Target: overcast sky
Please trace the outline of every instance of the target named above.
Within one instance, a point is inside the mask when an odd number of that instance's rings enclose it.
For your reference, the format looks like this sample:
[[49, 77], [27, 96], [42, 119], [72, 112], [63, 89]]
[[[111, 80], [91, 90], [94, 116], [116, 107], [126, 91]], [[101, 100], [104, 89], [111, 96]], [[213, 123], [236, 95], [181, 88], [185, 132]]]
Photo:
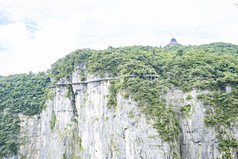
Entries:
[[109, 46], [117, 47], [122, 46], [140, 45], [163, 46], [167, 44], [173, 36], [178, 42], [184, 45], [196, 45], [217, 42], [224, 42], [238, 44], [238, 5], [238, 0], [0, 0], [0, 75], [6, 75], [18, 73], [22, 73], [45, 71], [58, 59], [77, 49], [83, 48], [100, 49], [105, 49]]

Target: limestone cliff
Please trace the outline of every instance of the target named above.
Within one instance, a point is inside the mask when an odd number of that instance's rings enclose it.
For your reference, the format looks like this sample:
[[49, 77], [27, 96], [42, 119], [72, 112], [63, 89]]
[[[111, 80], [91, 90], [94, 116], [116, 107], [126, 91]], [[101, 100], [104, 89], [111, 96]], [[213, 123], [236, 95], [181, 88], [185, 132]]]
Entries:
[[238, 159], [238, 122], [238, 63], [237, 54], [238, 46], [225, 43], [213, 43], [199, 46], [180, 46], [163, 48], [148, 46], [132, 46], [116, 48], [110, 48], [106, 50], [79, 49], [56, 61], [47, 72], [13, 75], [0, 78], [0, 158], [9, 159], [23, 158], [32, 159], [38, 158], [43, 159], [112, 158], [119, 158], [184, 159]]
[[[177, 89], [172, 89], [168, 91], [166, 98], [168, 105], [172, 105], [174, 109], [178, 112], [181, 107], [188, 105], [192, 108], [188, 114], [177, 113], [180, 125], [180, 141], [171, 146], [171, 143], [163, 142], [160, 138], [157, 130], [153, 128], [153, 120], [148, 120], [131, 98], [125, 99], [121, 94], [117, 94], [117, 107], [110, 110], [107, 106], [109, 91], [110, 81], [100, 81], [98, 82], [92, 82], [87, 84], [73, 85], [73, 90], [70, 98], [66, 97], [67, 91], [66, 86], [60, 86], [53, 89], [54, 95], [53, 99], [48, 101], [46, 110], [43, 111], [40, 116], [27, 117], [20, 114], [21, 124], [21, 137], [23, 137], [25, 142], [20, 148], [19, 155], [12, 158], [41, 159], [69, 159], [73, 158], [94, 159], [124, 158], [133, 159], [137, 159], [141, 158], [148, 159], [166, 159], [175, 158], [174, 153], [180, 154], [176, 158], [191, 159], [215, 159], [221, 155], [218, 149], [218, 142], [214, 128], [207, 128], [204, 123], [205, 106], [197, 99], [196, 95], [201, 92], [194, 90], [192, 92], [185, 94], [181, 91]], [[76, 83], [80, 81], [79, 73], [75, 72], [70, 82]], [[238, 134], [237, 127], [230, 131], [234, 138], [238, 139]], [[91, 80], [99, 78], [91, 76], [86, 79]], [[185, 98], [189, 93], [192, 98], [190, 99]]]

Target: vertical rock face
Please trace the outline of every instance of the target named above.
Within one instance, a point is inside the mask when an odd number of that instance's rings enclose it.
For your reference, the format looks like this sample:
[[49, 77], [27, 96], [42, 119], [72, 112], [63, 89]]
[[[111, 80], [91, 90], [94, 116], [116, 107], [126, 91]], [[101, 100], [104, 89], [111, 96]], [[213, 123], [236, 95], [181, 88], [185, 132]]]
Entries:
[[[40, 116], [35, 116], [31, 117], [19, 116], [23, 121], [21, 124], [21, 136], [27, 136], [25, 144], [21, 146], [18, 158], [25, 158], [30, 159], [34, 158], [45, 159], [57, 159], [90, 158], [94, 159], [119, 158], [137, 159], [141, 158], [156, 159], [166, 159], [173, 158], [170, 144], [162, 141], [157, 132], [153, 127], [153, 121], [148, 121], [138, 108], [133, 100], [123, 98], [119, 93], [117, 97], [117, 107], [109, 109], [107, 106], [107, 100], [109, 93], [109, 84], [111, 83], [104, 81], [78, 85], [73, 85], [73, 93], [70, 98], [66, 97], [67, 91], [66, 87], [62, 86], [54, 89], [55, 95], [52, 101], [48, 101], [46, 110], [44, 110]], [[179, 158], [190, 159], [195, 159], [199, 158], [204, 159], [214, 159], [220, 155], [218, 149], [218, 142], [215, 136], [215, 130], [204, 127], [204, 116], [205, 110], [204, 105], [196, 100], [197, 91], [190, 92], [192, 99], [186, 100], [186, 94], [179, 90], [171, 90], [166, 97], [168, 104], [172, 104], [177, 111], [185, 105], [191, 105], [191, 112], [189, 116], [180, 116], [180, 126], [181, 130], [180, 139], [180, 154]], [[80, 78], [77, 73], [73, 74], [72, 83], [79, 82]], [[237, 131], [233, 131], [237, 138]], [[89, 76], [88, 80], [92, 80]]]
[[40, 136], [41, 132], [40, 127], [40, 116], [35, 115], [33, 116], [25, 116], [21, 114], [19, 114], [19, 117], [21, 121], [20, 127], [21, 126], [21, 133], [22, 141], [20, 142], [24, 143], [24, 144], [20, 146], [20, 150], [19, 157], [22, 158], [32, 158], [37, 159], [39, 158], [40, 142]]
[[79, 88], [75, 87], [76, 92], [78, 92], [76, 96], [76, 103], [78, 114], [78, 126], [79, 130], [78, 134], [81, 138], [83, 152], [81, 152], [82, 158], [168, 158], [170, 149], [168, 144], [163, 142], [158, 138], [158, 134], [151, 124], [147, 122], [144, 115], [142, 115], [131, 100], [127, 100], [118, 95], [118, 105], [113, 109], [108, 109], [107, 104], [107, 96], [109, 93], [108, 89], [109, 83], [96, 83], [88, 84], [84, 91]]
[[[201, 93], [210, 93], [207, 91], [203, 91], [193, 90], [192, 92], [185, 94], [181, 91], [176, 89], [170, 91], [167, 95], [167, 103], [173, 105], [175, 109], [179, 109], [183, 106], [190, 106], [190, 112], [186, 115], [181, 114], [180, 118], [180, 127], [181, 131], [180, 136], [180, 147], [181, 151], [180, 152], [181, 158], [186, 159], [192, 159], [190, 158], [199, 159], [215, 159], [221, 155], [218, 149], [219, 142], [216, 136], [216, 132], [214, 128], [209, 128], [205, 126], [204, 119], [206, 109], [203, 103], [199, 102], [197, 99], [197, 95]], [[236, 140], [238, 135], [237, 127], [229, 131]], [[192, 99], [186, 100], [187, 95], [190, 95]]]
[[[67, 91], [64, 87], [56, 88], [56, 95], [52, 102], [48, 103], [47, 110], [42, 113], [41, 127], [40, 146], [39, 158], [76, 158], [80, 156], [82, 158], [162, 158], [169, 158], [170, 154], [170, 148], [168, 144], [161, 141], [158, 137], [158, 133], [140, 112], [133, 102], [129, 99], [128, 101], [118, 94], [118, 106], [114, 108], [110, 109], [107, 106], [107, 97], [109, 93], [108, 89], [109, 83], [107, 82], [96, 82], [85, 85], [80, 85], [74, 86], [75, 98], [75, 103], [65, 96]], [[56, 121], [54, 129], [52, 131], [49, 124], [53, 113], [55, 113], [56, 117]], [[73, 107], [75, 107], [77, 111], [75, 113]]]
[[[172, 90], [169, 94], [170, 98], [167, 98], [167, 102], [173, 103], [171, 104], [175, 106], [175, 107], [180, 108], [185, 105], [186, 106], [190, 106], [191, 108], [190, 113], [186, 116], [182, 116], [181, 114], [180, 123], [181, 132], [180, 136], [181, 152], [181, 157], [184, 159], [196, 158], [197, 159], [215, 159], [220, 156], [219, 155], [218, 146], [218, 141], [215, 136], [215, 131], [214, 129], [205, 127], [204, 123], [204, 119], [205, 109], [204, 105], [196, 100], [196, 95], [202, 92], [199, 92], [195, 90], [188, 94], [193, 98], [187, 101], [186, 99], [186, 95], [189, 95], [187, 94], [183, 94], [182, 91], [178, 90]], [[185, 99], [182, 103], [180, 99]]]

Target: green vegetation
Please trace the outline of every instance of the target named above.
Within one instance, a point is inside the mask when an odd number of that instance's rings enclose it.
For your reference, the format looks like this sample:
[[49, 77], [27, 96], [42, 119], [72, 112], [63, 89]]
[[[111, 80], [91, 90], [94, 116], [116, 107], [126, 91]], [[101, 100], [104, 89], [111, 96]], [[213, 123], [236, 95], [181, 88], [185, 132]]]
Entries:
[[51, 116], [50, 125], [51, 131], [53, 131], [55, 127], [56, 119], [56, 114], [54, 113], [53, 112]]
[[197, 97], [200, 99], [202, 99], [207, 106], [205, 120], [206, 125], [214, 127], [214, 126], [218, 127], [218, 128], [222, 126], [225, 127], [234, 126], [231, 124], [235, 122], [236, 120], [237, 122], [238, 109], [238, 105], [237, 107], [238, 101], [238, 86], [235, 87], [234, 86], [232, 92], [229, 93], [223, 92], [220, 93], [216, 91], [212, 93], [206, 94], [204, 94]]
[[[52, 66], [51, 74], [54, 78], [56, 83], [61, 78], [65, 77], [69, 79], [72, 72], [78, 69], [81, 71], [80, 67], [72, 67], [85, 65], [87, 69], [84, 73], [85, 77], [87, 73], [96, 74], [102, 77], [107, 74], [113, 77], [123, 75], [120, 80], [111, 81], [110, 92], [108, 99], [108, 108], [114, 108], [117, 104], [117, 93], [123, 93], [127, 98], [129, 94], [137, 103], [143, 113], [145, 113], [148, 119], [154, 119], [154, 126], [158, 131], [162, 140], [170, 142], [173, 146], [173, 142], [178, 141], [179, 127], [177, 113], [170, 105], [167, 105], [164, 96], [170, 88], [177, 87], [186, 92], [190, 92], [193, 88], [200, 89], [207, 89], [213, 91], [224, 90], [227, 85], [231, 85], [232, 87], [236, 87], [238, 82], [238, 46], [224, 43], [215, 43], [213, 44], [198, 46], [179, 46], [164, 48], [145, 46], [137, 46], [121, 48], [110, 48], [110, 50], [103, 50], [99, 51], [91, 50], [78, 50], [59, 60]], [[219, 115], [216, 115], [215, 125], [222, 124], [224, 116], [226, 118], [224, 109], [221, 115], [219, 105], [214, 105], [215, 110]], [[179, 110], [186, 117], [190, 111], [191, 107], [185, 106]], [[213, 114], [209, 112], [206, 118], [206, 122], [214, 123]], [[149, 74], [158, 75], [159, 79], [150, 80], [145, 76]], [[228, 120], [237, 119], [237, 112], [235, 111]], [[234, 107], [229, 104], [227, 104], [225, 109], [229, 108], [229, 112]], [[187, 95], [186, 100], [191, 100], [192, 96]], [[134, 79], [130, 75], [135, 75]], [[234, 93], [234, 97], [238, 98]], [[217, 101], [222, 103], [222, 101]]]
[[192, 99], [193, 99], [192, 95], [188, 94], [186, 97], [186, 101], [187, 99], [188, 101]]
[[[227, 159], [234, 158], [234, 154], [236, 154], [237, 153], [238, 143], [233, 137], [221, 137], [220, 140], [221, 140], [219, 144], [219, 150], [223, 152], [222, 157], [220, 158], [224, 159]], [[225, 134], [227, 134], [226, 131]], [[232, 155], [233, 153], [233, 157]]]
[[81, 137], [77, 136], [75, 136], [76, 131], [74, 129], [73, 132], [74, 130], [73, 135], [72, 148], [73, 148], [71, 153], [71, 157], [69, 158], [74, 159], [80, 159], [81, 158], [80, 155], [75, 155], [76, 151], [80, 150], [78, 151], [84, 151], [83, 147], [82, 146], [82, 141]]
[[47, 87], [46, 89], [45, 87], [45, 93], [44, 94], [45, 100], [53, 100], [53, 98], [56, 94], [56, 92]]
[[73, 90], [72, 85], [66, 85], [67, 92], [65, 96], [65, 97], [70, 98], [71, 98], [71, 97], [73, 94]]
[[[80, 73], [85, 75], [89, 72], [103, 76], [107, 73], [111, 76], [128, 75], [136, 75], [142, 78], [147, 74], [154, 74], [160, 76], [160, 82], [163, 78], [171, 85], [177, 86], [181, 88], [185, 91], [189, 91], [193, 88], [208, 89], [214, 89], [220, 87], [224, 87], [224, 84], [238, 82], [237, 67], [237, 46], [223, 43], [216, 43], [214, 44], [191, 47], [180, 46], [165, 48], [161, 48], [145, 46], [137, 46], [121, 48], [113, 48], [109, 50], [96, 51], [94, 50], [78, 50], [59, 60], [54, 64], [52, 65], [51, 74], [54, 78], [56, 82], [61, 78], [66, 78], [70, 79], [71, 73], [79, 68], [73, 66], [78, 66], [85, 65], [87, 68], [83, 74], [80, 69]], [[181, 49], [183, 53], [180, 55]]]
[[215, 127], [216, 131], [219, 132], [217, 136], [220, 142], [219, 144], [219, 148], [223, 153], [222, 158], [226, 159], [227, 158], [232, 158], [230, 154], [235, 154], [234, 150], [237, 150], [238, 146], [238, 141], [237, 141], [232, 137], [231, 137], [229, 133], [226, 129], [229, 128], [227, 129], [238, 125], [233, 125], [237, 122], [238, 110], [238, 87], [235, 83], [232, 88], [232, 92], [225, 92], [225, 90], [215, 91], [212, 93], [199, 95], [198, 98], [200, 99], [207, 105], [205, 119], [204, 118], [205, 124], [209, 127]]
[[82, 140], [79, 136], [78, 139], [78, 143], [80, 150], [83, 150], [82, 144]]
[[134, 116], [133, 111], [130, 111], [128, 117], [129, 118], [134, 118], [135, 114]]
[[49, 84], [50, 81], [48, 77], [45, 73], [41, 73], [37, 74], [23, 74], [13, 75], [5, 77], [0, 77], [0, 158], [4, 156], [7, 157], [17, 153], [20, 142], [19, 136], [20, 130], [20, 120], [17, 113], [21, 113], [25, 115], [32, 115], [39, 114], [42, 110], [45, 103], [45, 98], [44, 93], [45, 89]]
[[84, 70], [81, 70], [79, 74], [80, 74], [81, 80], [82, 81], [86, 81], [87, 80], [86, 77]]
[[65, 151], [62, 155], [63, 157], [63, 159], [67, 159], [66, 150]]
[[48, 86], [50, 82], [50, 80], [48, 76], [43, 73], [40, 73], [35, 75], [21, 74], [17, 75], [13, 75], [6, 77], [0, 79], [0, 97], [1, 95], [0, 101], [1, 107], [0, 105], [0, 110], [3, 111], [6, 109], [12, 113], [22, 113], [25, 115], [32, 115], [39, 114], [42, 110], [42, 108], [45, 102], [44, 92], [45, 90]]
[[189, 105], [185, 105], [187, 106], [184, 106], [180, 108], [180, 112], [181, 112], [184, 118], [189, 116], [189, 112], [191, 111], [191, 106]]
[[108, 108], [115, 108], [117, 105], [117, 93], [120, 86], [120, 80], [115, 80], [117, 81], [111, 81], [111, 85], [109, 89], [110, 89], [110, 94], [108, 99], [108, 103], [107, 104]]
[[[120, 48], [112, 48], [100, 51], [83, 49], [72, 53], [54, 63], [50, 71], [50, 75], [54, 83], [62, 79], [71, 81], [72, 73], [78, 71], [83, 82], [86, 78], [88, 73], [99, 75], [103, 77], [107, 75], [111, 77], [122, 77], [117, 80], [110, 80], [110, 92], [107, 105], [110, 109], [115, 110], [117, 103], [117, 94], [120, 93], [126, 98], [130, 97], [137, 102], [138, 106], [148, 119], [153, 119], [154, 125], [163, 140], [169, 142], [174, 149], [173, 144], [179, 142], [178, 138], [179, 132], [178, 114], [182, 113], [186, 117], [191, 110], [191, 106], [185, 106], [180, 108], [180, 112], [176, 112], [171, 105], [167, 105], [165, 97], [166, 93], [173, 88], [177, 87], [185, 92], [189, 92], [194, 88], [202, 90], [206, 89], [213, 93], [206, 95], [201, 95], [200, 99], [207, 105], [207, 109], [205, 117], [205, 122], [207, 126], [211, 126], [216, 128], [220, 141], [219, 146], [224, 155], [232, 154], [231, 149], [237, 147], [237, 141], [223, 133], [223, 127], [229, 128], [237, 120], [238, 88], [238, 46], [224, 43], [216, 43], [212, 44], [197, 46], [179, 46], [164, 48], [145, 46], [136, 46]], [[18, 113], [29, 115], [39, 114], [44, 107], [45, 99], [53, 99], [54, 93], [47, 88], [50, 81], [47, 75], [41, 73], [36, 75], [16, 75], [5, 77], [0, 77], [0, 152], [0, 156], [8, 156], [17, 152], [19, 140], [17, 137], [20, 131]], [[66, 86], [67, 91], [66, 96], [74, 102], [74, 96], [71, 85]], [[52, 115], [51, 128], [53, 131], [56, 119], [55, 115]], [[232, 86], [232, 92], [228, 93], [224, 91], [226, 86]], [[147, 78], [147, 74], [159, 76], [157, 78]], [[179, 155], [175, 151], [170, 151], [174, 158]], [[191, 100], [192, 96], [188, 95], [185, 100]], [[73, 114], [77, 114], [75, 108]]]

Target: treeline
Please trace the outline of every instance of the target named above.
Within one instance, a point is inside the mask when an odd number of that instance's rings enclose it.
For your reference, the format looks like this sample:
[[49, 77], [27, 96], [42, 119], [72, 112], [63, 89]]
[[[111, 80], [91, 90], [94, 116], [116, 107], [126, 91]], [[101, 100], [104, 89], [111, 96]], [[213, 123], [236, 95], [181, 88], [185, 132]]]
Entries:
[[[234, 126], [230, 123], [234, 123], [237, 121], [238, 111], [237, 98], [238, 100], [238, 46], [224, 43], [215, 43], [199, 46], [175, 46], [166, 48], [162, 48], [146, 46], [136, 46], [120, 48], [111, 48], [107, 50], [95, 51], [97, 50], [77, 50], [64, 58], [59, 60], [52, 65], [51, 74], [56, 83], [59, 79], [67, 77], [70, 81], [71, 73], [78, 69], [81, 74], [86, 75], [87, 73], [96, 74], [102, 76], [108, 75], [113, 76], [123, 75], [123, 81], [118, 80], [111, 83], [110, 91], [111, 93], [108, 99], [108, 105], [110, 109], [117, 105], [116, 96], [118, 92], [124, 93], [124, 97], [131, 97], [136, 101], [141, 109], [148, 117], [155, 120], [154, 126], [158, 131], [162, 139], [169, 142], [179, 141], [179, 129], [178, 118], [179, 112], [175, 112], [173, 108], [167, 105], [164, 96], [170, 88], [176, 87], [186, 92], [190, 92], [193, 88], [202, 90], [207, 89], [214, 93], [209, 94], [206, 98], [199, 97], [205, 103], [207, 111], [205, 118], [206, 125], [215, 127], [219, 138], [220, 146], [220, 150], [224, 153], [223, 158], [230, 158], [233, 150], [238, 147], [238, 142], [229, 136], [228, 132], [224, 132], [224, 128], [228, 128]], [[148, 74], [160, 75], [158, 79], [150, 81], [143, 78]], [[231, 93], [225, 91], [227, 86], [233, 88]], [[137, 78], [129, 78], [130, 75], [137, 75]], [[179, 155], [175, 153], [174, 158]], [[187, 111], [191, 111], [189, 108]]]
[[50, 82], [50, 78], [44, 73], [37, 74], [23, 74], [13, 75], [5, 77], [0, 78], [0, 158], [4, 156], [6, 157], [17, 153], [18, 147], [21, 142], [19, 137], [20, 127], [20, 120], [18, 116], [19, 112], [25, 115], [32, 115], [39, 114], [42, 110], [45, 103], [45, 98], [44, 96], [45, 90], [48, 86]]
[[[137, 103], [143, 113], [145, 113], [148, 119], [154, 119], [154, 126], [158, 131], [162, 139], [171, 143], [179, 142], [179, 123], [178, 118], [179, 112], [176, 112], [172, 107], [167, 105], [164, 96], [170, 88], [177, 87], [185, 92], [191, 91], [193, 89], [208, 89], [215, 94], [210, 94], [206, 97], [200, 96], [199, 99], [203, 100], [207, 108], [207, 113], [205, 117], [205, 123], [209, 126], [215, 127], [220, 137], [220, 145], [221, 149], [229, 158], [230, 148], [236, 148], [238, 145], [236, 140], [225, 138], [221, 131], [221, 127], [230, 127], [232, 122], [237, 121], [238, 108], [237, 104], [238, 94], [238, 46], [224, 43], [215, 43], [211, 44], [198, 46], [176, 46], [165, 48], [146, 46], [135, 46], [119, 48], [112, 48], [105, 50], [93, 50], [85, 49], [77, 50], [53, 64], [48, 74], [43, 73], [35, 74], [23, 74], [4, 77], [0, 77], [0, 157], [16, 154], [20, 143], [18, 136], [20, 130], [18, 114], [31, 115], [38, 114], [42, 111], [47, 94], [47, 88], [50, 83], [50, 78], [57, 82], [61, 79], [71, 80], [72, 73], [77, 70], [81, 76], [81, 80], [87, 80], [86, 78], [88, 73], [95, 74], [102, 76], [108, 75], [113, 77], [123, 75], [123, 80], [117, 80], [111, 83], [110, 90], [110, 94], [108, 98], [108, 107], [112, 109], [117, 105], [116, 97], [118, 92], [123, 94], [125, 98], [132, 97]], [[152, 74], [160, 76], [155, 80], [148, 80], [145, 78], [147, 74]], [[233, 88], [231, 93], [225, 91], [226, 86]], [[130, 75], [136, 75], [136, 78], [130, 78]], [[179, 155], [174, 153], [174, 158]], [[187, 114], [191, 110], [186, 109]]]

